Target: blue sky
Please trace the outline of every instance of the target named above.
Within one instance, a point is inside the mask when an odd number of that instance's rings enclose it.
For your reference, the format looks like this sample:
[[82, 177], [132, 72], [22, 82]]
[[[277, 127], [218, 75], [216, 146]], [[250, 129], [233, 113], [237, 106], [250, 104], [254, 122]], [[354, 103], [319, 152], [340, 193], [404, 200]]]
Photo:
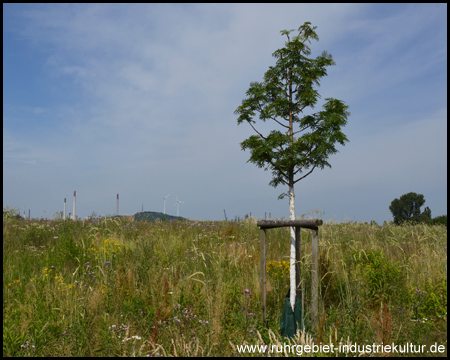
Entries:
[[67, 212], [71, 211], [73, 191], [77, 190], [77, 216], [84, 217], [93, 212], [115, 214], [116, 194], [120, 194], [120, 214], [132, 214], [141, 210], [163, 211], [163, 196], [168, 195], [166, 213], [176, 215], [175, 196], [181, 200], [180, 215], [193, 219], [223, 219], [224, 208], [229, 219], [251, 213], [256, 217], [289, 217], [288, 199], [276, 199], [287, 189], [270, 187], [271, 173], [248, 163], [249, 153], [240, 150], [240, 143], [254, 132], [247, 124], [237, 125], [235, 112], [252, 81], [261, 81], [265, 72], [275, 61], [271, 54], [285, 44], [279, 30], [297, 28], [308, 20], [314, 25], [321, 41], [311, 43], [312, 57], [325, 50], [331, 54], [337, 65], [330, 68], [319, 89], [322, 98], [332, 97], [345, 101], [351, 113], [344, 131], [350, 141], [330, 158], [331, 169], [317, 170], [296, 184], [296, 215], [309, 214], [318, 209], [325, 220], [390, 221], [389, 205], [393, 199], [411, 191], [424, 195], [433, 217], [447, 213], [447, 4], [52, 4], [3, 4], [3, 204], [31, 212], [32, 217], [51, 217], [63, 208], [63, 200], [67, 197]]

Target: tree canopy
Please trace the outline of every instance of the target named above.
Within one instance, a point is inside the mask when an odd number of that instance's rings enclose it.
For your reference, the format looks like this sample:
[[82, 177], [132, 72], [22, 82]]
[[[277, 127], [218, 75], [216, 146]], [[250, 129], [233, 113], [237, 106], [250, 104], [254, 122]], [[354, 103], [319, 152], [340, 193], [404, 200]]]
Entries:
[[394, 224], [399, 224], [407, 220], [416, 221], [424, 221], [431, 220], [431, 210], [427, 207], [425, 208], [423, 213], [421, 213], [420, 208], [424, 205], [425, 201], [424, 195], [411, 192], [408, 193], [403, 195], [398, 199], [394, 199], [389, 207], [389, 211], [390, 210], [394, 219]]
[[[312, 173], [315, 168], [331, 167], [328, 161], [329, 155], [337, 152], [336, 144], [344, 145], [348, 140], [341, 128], [346, 125], [349, 113], [343, 101], [332, 98], [326, 98], [321, 110], [306, 114], [308, 108], [313, 109], [321, 97], [316, 88], [320, 86], [320, 79], [327, 75], [327, 67], [335, 64], [331, 55], [325, 51], [315, 58], [307, 58], [311, 53], [309, 45], [312, 40], [318, 40], [318, 36], [308, 21], [298, 29], [298, 35], [291, 37], [292, 30], [284, 30], [280, 33], [286, 36], [287, 40], [284, 47], [275, 51], [273, 55], [277, 60], [275, 66], [270, 66], [266, 72], [262, 82], [252, 82], [246, 93], [246, 97], [234, 113], [238, 115], [238, 124], [245, 122], [251, 125], [256, 133], [241, 143], [242, 150], [250, 150], [251, 154], [249, 161], [266, 170], [271, 170], [273, 175], [270, 185], [276, 187], [281, 184], [292, 186], [297, 182]], [[261, 121], [273, 120], [277, 128], [265, 135], [257, 129], [255, 119], [257, 115]]]

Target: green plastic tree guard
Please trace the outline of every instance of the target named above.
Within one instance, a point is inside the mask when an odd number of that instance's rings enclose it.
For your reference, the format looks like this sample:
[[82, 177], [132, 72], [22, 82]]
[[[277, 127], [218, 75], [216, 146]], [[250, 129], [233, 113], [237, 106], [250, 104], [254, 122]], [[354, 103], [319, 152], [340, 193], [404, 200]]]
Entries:
[[302, 319], [303, 313], [302, 309], [301, 304], [298, 298], [295, 299], [294, 312], [290, 304], [290, 290], [289, 290], [286, 297], [280, 323], [281, 333], [283, 337], [293, 338], [295, 335], [298, 329], [303, 330], [302, 325]]

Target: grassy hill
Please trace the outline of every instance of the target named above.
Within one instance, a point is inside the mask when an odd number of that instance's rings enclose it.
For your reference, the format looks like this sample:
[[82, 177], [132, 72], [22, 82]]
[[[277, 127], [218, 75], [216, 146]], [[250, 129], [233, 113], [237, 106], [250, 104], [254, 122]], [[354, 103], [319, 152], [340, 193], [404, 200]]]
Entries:
[[142, 220], [153, 221], [158, 219], [163, 220], [176, 220], [174, 219], [184, 220], [185, 218], [177, 216], [167, 215], [169, 214], [164, 214], [160, 212], [145, 211], [143, 212], [139, 212], [134, 215], [134, 220]]

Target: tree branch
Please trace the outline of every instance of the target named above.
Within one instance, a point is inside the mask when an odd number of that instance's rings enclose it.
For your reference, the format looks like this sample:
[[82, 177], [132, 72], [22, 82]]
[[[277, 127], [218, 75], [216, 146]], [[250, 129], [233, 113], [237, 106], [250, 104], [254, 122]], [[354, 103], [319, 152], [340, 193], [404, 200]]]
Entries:
[[[277, 120], [276, 119], [275, 117], [271, 116], [270, 117], [270, 118], [282, 126], [286, 128], [288, 128], [290, 127], [283, 124]], [[259, 107], [258, 111], [260, 112], [260, 115], [263, 111], [261, 104], [258, 101], [258, 109]], [[255, 131], [257, 132], [256, 129]]]
[[[272, 160], [269, 160], [270, 164], [278, 171], [282, 174], [284, 178], [288, 178], [287, 174], [283, 171], [281, 170], [279, 165], [274, 164]], [[286, 184], [287, 185], [288, 185], [287, 182], [282, 179], [282, 182]]]
[[303, 131], [311, 126], [312, 125], [308, 125], [299, 130], [293, 133], [294, 135]]
[[280, 85], [276, 83], [275, 84], [276, 86], [282, 90], [284, 90], [284, 88]]
[[265, 140], [267, 140], [266, 137], [265, 137], [258, 131], [256, 129], [250, 121], [249, 123], [254, 130], [259, 136]]
[[[311, 154], [313, 150], [313, 146], [311, 143], [311, 146], [307, 155], [306, 156], [308, 159]], [[302, 167], [298, 167], [300, 168], [296, 170], [293, 174], [294, 176], [302, 169], [303, 169], [304, 166], [300, 166]]]
[[[293, 133], [295, 134], [299, 133], [312, 126], [312, 125], [316, 125], [319, 121], [320, 123], [320, 119], [318, 119], [312, 124], [307, 125], [295, 132]], [[313, 113], [315, 114], [311, 114], [314, 116], [318, 113]]]
[[303, 111], [308, 105], [306, 105], [297, 111], [292, 113], [293, 115], [297, 115], [296, 114]]
[[273, 120], [282, 126], [289, 129], [289, 126], [283, 124], [277, 120], [276, 119], [275, 117], [271, 117], [272, 121]]
[[296, 180], [294, 180], [294, 184], [300, 180], [304, 178], [310, 174], [311, 174], [314, 169], [315, 169], [316, 165], [314, 165], [312, 169], [308, 173]]

